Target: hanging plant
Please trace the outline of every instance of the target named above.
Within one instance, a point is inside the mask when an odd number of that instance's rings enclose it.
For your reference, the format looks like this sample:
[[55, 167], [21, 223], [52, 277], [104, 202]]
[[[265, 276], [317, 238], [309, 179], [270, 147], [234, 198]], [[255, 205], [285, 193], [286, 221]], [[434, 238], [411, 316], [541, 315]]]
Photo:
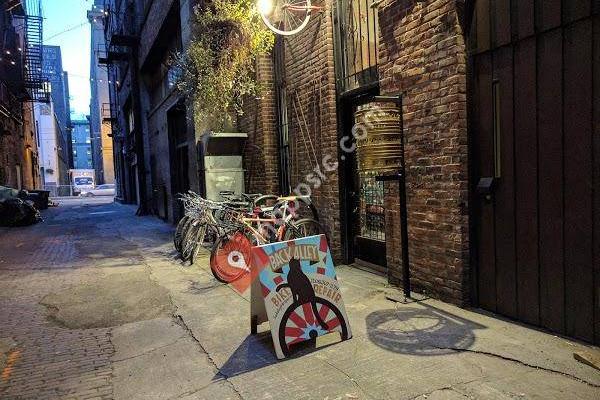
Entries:
[[233, 115], [242, 115], [243, 98], [247, 96], [259, 96], [261, 88], [255, 77], [255, 63], [258, 56], [269, 52], [273, 47], [274, 35], [265, 28], [252, 0], [213, 0], [195, 8], [195, 20], [192, 39], [186, 51], [178, 56], [175, 63], [182, 72], [177, 87], [192, 101], [195, 114], [208, 118], [218, 125], [214, 130], [231, 124]]

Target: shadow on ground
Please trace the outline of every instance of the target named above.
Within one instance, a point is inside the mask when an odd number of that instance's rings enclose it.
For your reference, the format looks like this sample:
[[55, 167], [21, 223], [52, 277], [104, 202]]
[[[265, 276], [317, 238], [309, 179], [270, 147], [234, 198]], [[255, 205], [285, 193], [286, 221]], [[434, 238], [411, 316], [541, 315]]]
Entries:
[[243, 341], [220, 369], [220, 374], [214, 375], [213, 380], [221, 380], [223, 375], [229, 378], [266, 367], [278, 362], [273, 351], [272, 342], [270, 332], [266, 332], [256, 335], [250, 335]]
[[475, 343], [475, 330], [487, 328], [482, 325], [447, 312], [425, 303], [418, 306], [374, 311], [366, 317], [367, 337], [376, 345], [386, 350], [397, 353], [410, 355], [431, 356], [445, 355], [453, 352], [457, 349], [468, 349]]

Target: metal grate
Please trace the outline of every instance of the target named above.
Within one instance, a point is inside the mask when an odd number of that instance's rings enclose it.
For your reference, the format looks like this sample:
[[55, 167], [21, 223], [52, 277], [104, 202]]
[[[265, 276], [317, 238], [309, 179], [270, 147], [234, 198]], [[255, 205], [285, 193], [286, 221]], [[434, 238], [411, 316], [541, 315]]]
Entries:
[[384, 186], [383, 182], [377, 182], [375, 178], [378, 174], [376, 171], [364, 171], [359, 173], [360, 185], [360, 235], [366, 238], [385, 241], [385, 227]]
[[43, 54], [43, 21], [41, 7], [41, 0], [27, 0], [25, 3], [25, 14], [22, 18], [25, 29], [25, 41], [24, 58], [25, 62], [24, 75], [24, 83], [32, 101], [48, 102], [50, 97], [48, 87], [43, 76], [42, 64]]
[[378, 47], [378, 16], [375, 0], [336, 0], [334, 19], [336, 40], [337, 76], [340, 89], [346, 91], [376, 83], [379, 79], [377, 69]]

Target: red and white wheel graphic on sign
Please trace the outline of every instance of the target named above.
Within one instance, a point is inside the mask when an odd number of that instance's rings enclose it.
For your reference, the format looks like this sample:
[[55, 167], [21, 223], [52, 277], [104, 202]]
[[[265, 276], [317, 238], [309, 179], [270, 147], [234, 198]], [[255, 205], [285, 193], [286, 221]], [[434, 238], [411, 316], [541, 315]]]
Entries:
[[340, 332], [342, 341], [348, 339], [348, 331], [345, 319], [337, 307], [327, 300], [317, 297], [315, 301], [317, 310], [321, 320], [325, 323], [326, 327], [323, 327], [314, 313], [311, 303], [300, 304], [294, 303], [290, 305], [283, 315], [279, 329], [279, 340], [282, 351], [285, 356], [289, 356], [291, 347], [295, 344], [309, 340], [314, 339], [318, 336], [337, 331]]

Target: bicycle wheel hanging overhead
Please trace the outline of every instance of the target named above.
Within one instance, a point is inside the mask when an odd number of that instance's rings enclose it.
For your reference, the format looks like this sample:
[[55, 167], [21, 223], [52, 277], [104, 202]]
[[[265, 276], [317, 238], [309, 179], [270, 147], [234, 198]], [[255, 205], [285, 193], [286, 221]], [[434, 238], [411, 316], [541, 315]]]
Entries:
[[311, 11], [320, 11], [323, 7], [312, 6], [310, 0], [258, 0], [257, 7], [260, 14], [264, 22], [270, 30], [279, 35], [290, 36], [301, 32], [307, 25], [310, 19]]

